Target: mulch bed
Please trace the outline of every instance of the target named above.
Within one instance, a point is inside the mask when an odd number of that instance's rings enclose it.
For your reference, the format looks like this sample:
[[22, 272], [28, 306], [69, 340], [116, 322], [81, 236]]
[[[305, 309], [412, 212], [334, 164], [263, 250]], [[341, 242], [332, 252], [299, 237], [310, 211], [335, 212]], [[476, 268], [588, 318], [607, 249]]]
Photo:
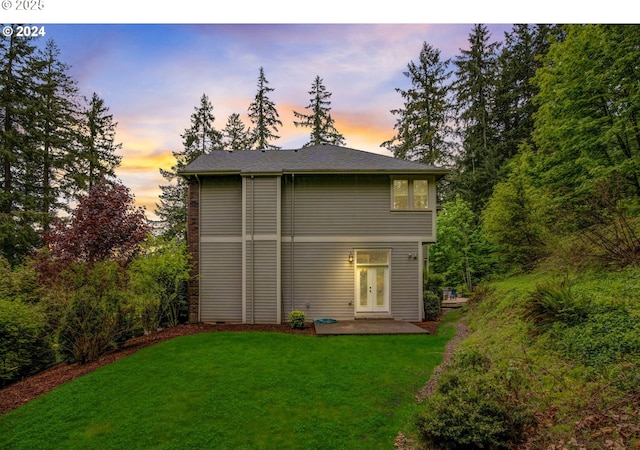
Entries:
[[[35, 375], [0, 389], [0, 416], [52, 390], [58, 386], [118, 360], [135, 352], [142, 348], [180, 336], [189, 335], [206, 332], [234, 331], [238, 332], [249, 331], [264, 331], [312, 335], [316, 334], [312, 323], [308, 323], [304, 329], [292, 329], [288, 323], [279, 325], [214, 324], [188, 324], [162, 330], [153, 336], [144, 336], [128, 340], [122, 349], [112, 351], [96, 361], [82, 365], [77, 363], [70, 364], [61, 363]], [[418, 322], [414, 324], [428, 330], [432, 334], [437, 334], [438, 322]]]

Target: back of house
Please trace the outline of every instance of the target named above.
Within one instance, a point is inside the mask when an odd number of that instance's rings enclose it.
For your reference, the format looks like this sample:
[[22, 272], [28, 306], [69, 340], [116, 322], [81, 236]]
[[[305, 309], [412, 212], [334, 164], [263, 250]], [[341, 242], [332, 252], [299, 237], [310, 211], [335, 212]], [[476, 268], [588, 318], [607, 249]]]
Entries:
[[344, 320], [359, 318], [393, 318], [419, 322], [423, 317], [423, 274], [428, 257], [428, 245], [436, 241], [436, 181], [447, 173], [446, 169], [357, 150], [329, 145], [318, 146], [289, 150], [216, 151], [200, 156], [180, 172], [189, 185], [188, 226], [187, 240], [196, 274], [189, 287], [189, 321], [194, 322], [283, 323], [293, 309], [304, 311], [308, 319], [329, 318]]

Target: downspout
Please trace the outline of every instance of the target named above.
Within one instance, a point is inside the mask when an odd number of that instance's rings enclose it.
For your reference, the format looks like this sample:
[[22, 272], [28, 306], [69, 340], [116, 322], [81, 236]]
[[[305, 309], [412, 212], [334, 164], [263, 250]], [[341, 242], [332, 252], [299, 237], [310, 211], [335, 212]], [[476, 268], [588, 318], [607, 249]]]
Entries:
[[251, 205], [251, 214], [252, 218], [251, 229], [252, 254], [251, 263], [251, 296], [252, 310], [251, 317], [252, 315], [251, 323], [255, 324], [255, 259], [255, 234], [254, 230], [255, 224], [255, 179], [253, 175], [251, 177], [252, 183], [251, 196], [252, 200]]
[[201, 181], [198, 176], [198, 174], [195, 174], [195, 178], [198, 184], [198, 221], [197, 225], [198, 229], [197, 236], [198, 268], [197, 272], [198, 278], [198, 322], [200, 322], [201, 314], [201, 301], [202, 285], [201, 287], [202, 279], [201, 272], [202, 268], [202, 264], [201, 260], [202, 256], [201, 247], [201, 206], [202, 188]]
[[294, 243], [295, 233], [294, 229], [295, 219], [295, 174], [292, 173], [291, 178], [292, 182], [291, 205], [291, 246], [290, 250], [291, 254], [290, 256], [291, 264], [291, 311], [295, 310], [295, 300], [294, 302], [295, 295], [294, 280], [295, 282], [294, 269]]

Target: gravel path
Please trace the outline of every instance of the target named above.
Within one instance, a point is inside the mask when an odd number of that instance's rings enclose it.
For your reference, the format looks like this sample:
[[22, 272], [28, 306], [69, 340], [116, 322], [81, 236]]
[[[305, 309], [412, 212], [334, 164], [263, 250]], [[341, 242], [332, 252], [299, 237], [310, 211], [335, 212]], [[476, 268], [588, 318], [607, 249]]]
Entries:
[[[416, 403], [422, 403], [425, 399], [433, 394], [437, 385], [439, 376], [447, 366], [451, 364], [454, 352], [458, 344], [463, 340], [470, 335], [470, 331], [465, 322], [459, 322], [454, 325], [456, 329], [454, 337], [446, 344], [442, 363], [435, 368], [434, 372], [423, 388], [419, 391], [415, 398]], [[394, 446], [399, 450], [416, 450], [420, 447], [416, 447], [414, 442], [409, 439], [400, 431], [396, 438]]]

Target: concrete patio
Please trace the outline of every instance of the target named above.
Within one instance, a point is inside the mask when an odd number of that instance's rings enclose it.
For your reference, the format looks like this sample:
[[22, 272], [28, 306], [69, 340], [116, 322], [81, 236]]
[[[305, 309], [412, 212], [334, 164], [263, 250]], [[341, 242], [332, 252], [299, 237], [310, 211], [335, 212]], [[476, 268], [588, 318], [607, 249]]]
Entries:
[[428, 331], [413, 324], [405, 321], [392, 319], [360, 319], [354, 320], [337, 321], [336, 323], [322, 323], [315, 321], [314, 323], [316, 334], [320, 336], [339, 335], [370, 335], [393, 334], [429, 334]]

